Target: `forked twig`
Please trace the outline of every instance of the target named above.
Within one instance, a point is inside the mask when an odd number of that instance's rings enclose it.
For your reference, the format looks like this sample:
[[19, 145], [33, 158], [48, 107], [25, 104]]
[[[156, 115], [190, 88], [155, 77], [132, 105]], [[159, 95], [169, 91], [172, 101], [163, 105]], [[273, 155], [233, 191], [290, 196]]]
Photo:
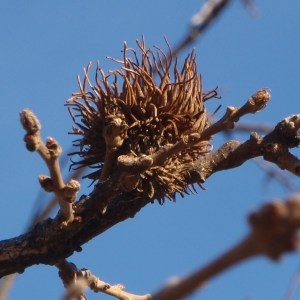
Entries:
[[48, 137], [46, 144], [43, 142], [40, 134], [41, 126], [39, 121], [32, 111], [26, 109], [21, 112], [20, 117], [21, 122], [26, 132], [24, 139], [26, 146], [29, 151], [34, 151], [38, 152], [45, 162], [50, 172], [50, 177], [42, 175], [38, 177], [42, 187], [49, 192], [53, 192], [57, 195], [60, 208], [59, 219], [66, 223], [70, 222], [74, 220], [74, 216], [72, 204], [76, 199], [76, 196], [80, 186], [79, 182], [75, 180], [71, 180], [65, 184], [62, 177], [59, 161], [59, 157], [62, 151], [60, 146], [57, 141], [52, 138]]

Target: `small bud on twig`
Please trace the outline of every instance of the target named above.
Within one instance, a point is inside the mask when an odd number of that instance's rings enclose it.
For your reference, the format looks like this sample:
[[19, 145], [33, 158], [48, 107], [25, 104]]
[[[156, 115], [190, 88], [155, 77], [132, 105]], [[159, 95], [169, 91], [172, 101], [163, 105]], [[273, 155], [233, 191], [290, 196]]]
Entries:
[[54, 191], [54, 187], [52, 179], [49, 177], [44, 175], [40, 175], [39, 177], [39, 181], [42, 188], [47, 192], [52, 192]]
[[64, 190], [64, 200], [70, 203], [72, 203], [76, 200], [77, 192], [78, 192], [80, 188], [80, 183], [76, 180], [72, 179], [65, 185]]
[[20, 114], [20, 120], [27, 134], [33, 134], [41, 130], [41, 126], [39, 121], [38, 119], [32, 111], [28, 109], [24, 109]]
[[252, 113], [252, 114], [257, 112], [264, 108], [269, 100], [270, 100], [271, 96], [269, 89], [263, 88], [251, 96], [248, 100], [243, 106], [239, 108], [233, 107], [228, 107], [226, 112], [224, 116], [218, 121], [203, 131], [201, 135], [201, 139], [204, 139], [217, 133], [226, 130], [234, 128], [234, 123], [239, 121], [240, 117], [244, 116], [246, 114]]

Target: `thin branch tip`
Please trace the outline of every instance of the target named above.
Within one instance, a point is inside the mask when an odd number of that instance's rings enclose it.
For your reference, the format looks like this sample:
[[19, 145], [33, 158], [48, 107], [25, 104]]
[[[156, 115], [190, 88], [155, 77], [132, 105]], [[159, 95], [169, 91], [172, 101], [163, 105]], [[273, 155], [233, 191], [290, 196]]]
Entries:
[[36, 151], [43, 159], [49, 169], [50, 177], [43, 175], [39, 176], [39, 181], [42, 188], [46, 191], [55, 193], [59, 200], [60, 210], [58, 215], [58, 219], [65, 223], [68, 223], [74, 220], [74, 214], [72, 204], [76, 199], [77, 193], [80, 187], [79, 182], [71, 180], [65, 185], [61, 172], [59, 158], [62, 153], [62, 149], [58, 142], [54, 138], [50, 137], [47, 138], [46, 143], [44, 143], [40, 135], [41, 125], [35, 114], [30, 109], [24, 109], [20, 114], [20, 120], [22, 125], [26, 132], [24, 139], [27, 149], [31, 151]]
[[235, 123], [238, 122], [241, 117], [247, 114], [252, 114], [258, 112], [263, 109], [271, 98], [270, 89], [266, 88], [262, 88], [252, 95], [246, 102], [242, 107], [233, 107], [231, 106], [227, 107], [226, 111], [223, 117], [219, 120], [203, 131], [201, 135], [201, 139], [207, 138], [208, 136], [212, 136], [217, 133], [227, 130], [233, 129], [235, 127]]
[[[70, 294], [70, 292], [77, 291], [77, 297], [79, 296], [84, 297], [83, 293], [84, 289], [89, 288], [96, 293], [101, 292], [109, 295], [121, 300], [151, 300], [151, 294], [141, 295], [137, 295], [129, 293], [125, 291], [125, 287], [121, 284], [112, 285], [105, 282], [101, 280], [97, 277], [93, 275], [91, 271], [87, 269], [79, 269], [72, 263], [70, 263], [64, 260], [55, 266], [59, 269], [59, 275], [63, 282], [67, 290], [66, 294]], [[81, 286], [75, 287], [79, 280]]]

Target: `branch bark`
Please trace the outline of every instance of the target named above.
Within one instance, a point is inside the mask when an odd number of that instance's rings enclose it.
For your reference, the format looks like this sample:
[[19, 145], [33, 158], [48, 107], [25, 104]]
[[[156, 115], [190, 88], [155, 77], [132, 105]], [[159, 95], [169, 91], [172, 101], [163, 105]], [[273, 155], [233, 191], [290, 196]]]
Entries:
[[[30, 231], [17, 237], [0, 242], [0, 277], [17, 272], [22, 273], [26, 268], [36, 264], [44, 264], [53, 265], [70, 256], [76, 251], [81, 251], [81, 246], [87, 242], [116, 224], [134, 216], [137, 212], [154, 199], [146, 199], [136, 191], [123, 192], [119, 185], [120, 172], [112, 175], [110, 179], [96, 185], [91, 195], [83, 197], [73, 205], [75, 220], [65, 226], [57, 219], [48, 219], [39, 223]], [[190, 184], [197, 183], [202, 183], [213, 174], [220, 171], [241, 166], [245, 161], [258, 156], [262, 156], [267, 160], [273, 162], [281, 168], [285, 168], [298, 176], [300, 175], [300, 161], [289, 152], [289, 148], [299, 146], [299, 134], [298, 134], [300, 115], [295, 115], [285, 119], [278, 124], [271, 133], [263, 137], [253, 133], [246, 142], [228, 141], [215, 152], [207, 155], [195, 163], [185, 166], [187, 179]], [[102, 214], [99, 208], [103, 205], [103, 201], [108, 204], [106, 212]]]

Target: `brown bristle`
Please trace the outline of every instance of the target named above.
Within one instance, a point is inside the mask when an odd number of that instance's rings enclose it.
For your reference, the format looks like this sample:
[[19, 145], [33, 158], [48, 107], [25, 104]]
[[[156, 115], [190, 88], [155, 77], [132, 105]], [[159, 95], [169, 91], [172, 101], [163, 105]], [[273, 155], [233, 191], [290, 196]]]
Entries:
[[[80, 136], [76, 144], [78, 151], [74, 153], [80, 156], [81, 160], [73, 165], [94, 167], [99, 168], [99, 174], [105, 160], [106, 144], [103, 135], [104, 125], [111, 119], [118, 118], [126, 129], [126, 135], [122, 144], [117, 151], [117, 155], [127, 155], [135, 157], [154, 154], [163, 146], [176, 143], [185, 136], [194, 133], [200, 133], [210, 124], [205, 111], [200, 77], [197, 72], [194, 50], [186, 59], [180, 71], [177, 66], [177, 59], [173, 57], [169, 44], [167, 54], [159, 48], [151, 49], [146, 49], [144, 40], [137, 43], [140, 54], [129, 48], [124, 44], [122, 60], [110, 59], [119, 64], [121, 68], [111, 71], [107, 75], [97, 66], [94, 86], [90, 81], [88, 76], [91, 64], [86, 67], [83, 83], [78, 79], [80, 91], [72, 95], [67, 104], [76, 126], [72, 133]], [[144, 193], [151, 199], [157, 198], [161, 203], [165, 196], [173, 200], [176, 192], [183, 194], [188, 191], [184, 178], [184, 165], [190, 163], [209, 151], [209, 141], [203, 141], [200, 145], [196, 145], [169, 158], [163, 165], [155, 166], [140, 174], [137, 190]], [[90, 177], [95, 179], [95, 172]]]

